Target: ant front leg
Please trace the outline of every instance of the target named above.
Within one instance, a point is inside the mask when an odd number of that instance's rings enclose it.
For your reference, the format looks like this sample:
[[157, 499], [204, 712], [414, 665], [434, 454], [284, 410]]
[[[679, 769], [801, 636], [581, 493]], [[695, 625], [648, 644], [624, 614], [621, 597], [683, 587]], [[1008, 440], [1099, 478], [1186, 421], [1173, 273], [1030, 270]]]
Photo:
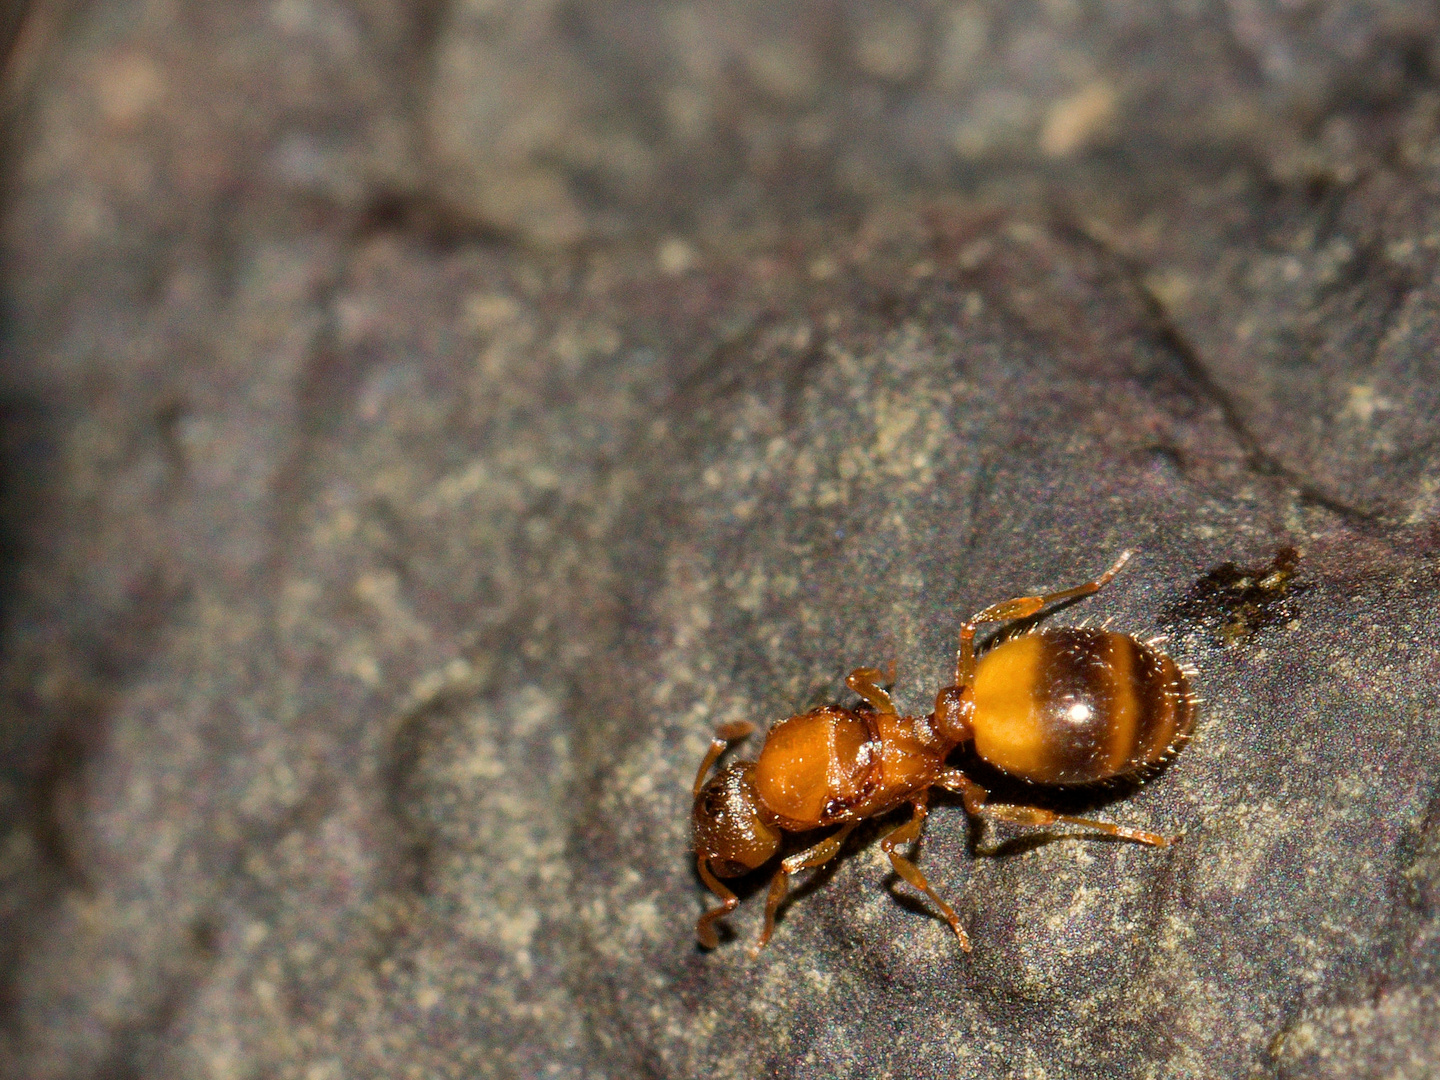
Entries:
[[744, 739], [755, 731], [755, 725], [748, 721], [733, 721], [720, 726], [712, 738], [710, 746], [698, 769], [694, 785], [693, 796], [698, 797], [703, 786], [707, 772], [727, 749], [731, 743]]
[[936, 785], [961, 795], [966, 810], [971, 816], [1031, 828], [1043, 828], [1058, 824], [1075, 826], [1097, 833], [1159, 847], [1168, 847], [1178, 839], [1147, 831], [1093, 819], [1061, 815], [1040, 808], [1001, 803], [987, 803], [988, 791], [956, 769], [948, 769], [936, 779]]
[[973, 643], [979, 625], [983, 623], [1011, 621], [1031, 616], [1050, 604], [1093, 594], [1110, 582], [1133, 555], [1133, 550], [1124, 550], [1111, 567], [1097, 579], [1072, 588], [1046, 594], [1013, 598], [990, 606], [975, 615], [961, 626], [957, 656], [955, 686], [964, 687], [973, 682], [976, 664]]
[[878, 712], [896, 716], [897, 711], [888, 692], [882, 688], [882, 683], [893, 683], [894, 671], [892, 665], [892, 670], [886, 673], [874, 668], [862, 668], [853, 670], [845, 679], [846, 686], [858, 695]]
[[751, 958], [756, 958], [772, 936], [777, 909], [787, 894], [789, 876], [803, 869], [820, 866], [827, 862], [838, 854], [844, 841], [860, 822], [856, 821], [847, 824], [831, 836], [807, 850], [785, 858], [772, 879], [767, 898], [763, 930], [760, 937], [750, 952]]
[[718, 948], [718, 936], [713, 924], [716, 920], [734, 911], [740, 902], [735, 893], [720, 882], [708, 868], [708, 859], [702, 856], [697, 861], [697, 869], [702, 881], [722, 902], [719, 906], [708, 911], [698, 920], [696, 927], [697, 938], [701, 946], [707, 949]]
[[954, 910], [930, 885], [920, 870], [909, 860], [895, 851], [897, 847], [915, 842], [919, 837], [928, 813], [927, 794], [923, 794], [912, 800], [913, 814], [910, 820], [885, 836], [881, 842], [881, 847], [889, 858], [895, 873], [912, 886], [925, 894], [939, 907], [958, 938], [961, 946], [967, 952], [971, 951], [971, 943]]

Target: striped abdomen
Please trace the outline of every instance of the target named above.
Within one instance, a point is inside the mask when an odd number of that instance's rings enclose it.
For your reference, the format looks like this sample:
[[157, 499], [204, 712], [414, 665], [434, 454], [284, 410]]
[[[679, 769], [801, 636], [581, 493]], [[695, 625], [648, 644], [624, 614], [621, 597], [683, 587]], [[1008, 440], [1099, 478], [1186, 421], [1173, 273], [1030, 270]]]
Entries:
[[980, 658], [975, 676], [973, 724], [975, 748], [980, 757], [1010, 775], [1045, 784], [1084, 784], [1134, 773], [1167, 760], [1187, 738], [1194, 723], [1194, 701], [1184, 674], [1170, 657], [1128, 636], [1097, 629], [1050, 629], [1006, 641]]

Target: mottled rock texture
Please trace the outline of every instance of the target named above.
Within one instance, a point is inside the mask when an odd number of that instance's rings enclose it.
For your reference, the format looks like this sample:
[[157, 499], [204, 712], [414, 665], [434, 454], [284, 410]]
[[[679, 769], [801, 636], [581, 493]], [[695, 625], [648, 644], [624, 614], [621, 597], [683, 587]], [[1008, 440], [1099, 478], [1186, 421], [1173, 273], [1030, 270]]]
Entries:
[[[1351, 1078], [1430, 1077], [1440, 1052], [1440, 9], [1423, 2], [814, 3], [317, 0], [37, 0], [25, 9], [0, 98], [7, 133], [0, 244], [0, 1075], [17, 1078], [208, 1077]], [[1185, 835], [1171, 850], [970, 826], [956, 800], [938, 798], [918, 860], [970, 929], [973, 954], [886, 869], [873, 822], [785, 908], [772, 946], [752, 962], [764, 881], [750, 878], [720, 950], [697, 950], [693, 922], [709, 903], [689, 859], [689, 784], [716, 723], [772, 720], [837, 697], [850, 667], [895, 663], [902, 707], [929, 709], [965, 614], [1003, 597], [1088, 579], [1128, 546], [1141, 555], [1103, 594], [1049, 617], [1164, 635], [1205, 699], [1195, 740], [1160, 778], [1136, 790], [999, 793]]]

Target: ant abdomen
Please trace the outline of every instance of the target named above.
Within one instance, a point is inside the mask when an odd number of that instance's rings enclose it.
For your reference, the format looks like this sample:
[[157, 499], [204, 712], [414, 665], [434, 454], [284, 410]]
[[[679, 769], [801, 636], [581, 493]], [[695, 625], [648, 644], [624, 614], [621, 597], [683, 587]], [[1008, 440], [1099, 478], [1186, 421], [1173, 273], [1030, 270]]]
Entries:
[[1194, 702], [1186, 678], [1172, 658], [1130, 636], [1094, 628], [1057, 628], [1015, 637], [992, 649], [978, 660], [974, 684], [974, 748], [979, 757], [1009, 775], [1031, 782], [1056, 785], [1093, 783], [1140, 772], [1167, 761], [1186, 740], [1194, 723]]

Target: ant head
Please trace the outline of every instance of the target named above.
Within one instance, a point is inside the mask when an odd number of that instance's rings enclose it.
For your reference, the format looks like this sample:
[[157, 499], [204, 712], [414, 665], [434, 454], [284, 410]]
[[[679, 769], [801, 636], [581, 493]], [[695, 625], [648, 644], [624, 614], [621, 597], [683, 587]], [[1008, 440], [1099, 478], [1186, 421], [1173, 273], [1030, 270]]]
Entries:
[[753, 780], [754, 762], [732, 762], [710, 779], [696, 796], [693, 809], [693, 823], [697, 853], [709, 860], [718, 876], [734, 876], [758, 867], [771, 858], [780, 847], [781, 831], [765, 820]]

